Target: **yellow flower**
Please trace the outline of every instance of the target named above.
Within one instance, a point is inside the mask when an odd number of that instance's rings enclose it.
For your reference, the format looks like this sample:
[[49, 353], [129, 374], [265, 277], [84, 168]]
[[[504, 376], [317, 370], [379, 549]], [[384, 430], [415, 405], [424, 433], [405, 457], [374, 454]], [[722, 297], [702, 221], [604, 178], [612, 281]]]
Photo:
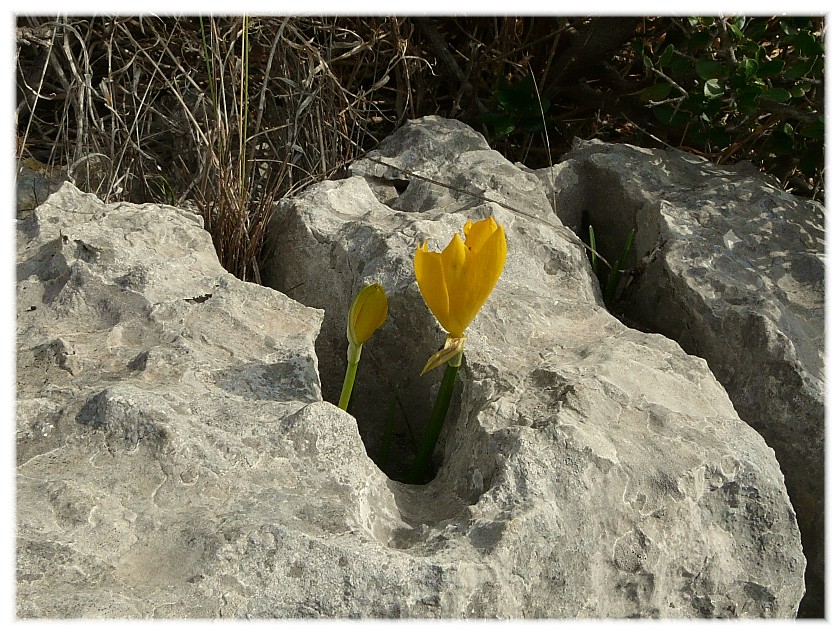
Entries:
[[469, 221], [464, 226], [465, 241], [456, 233], [446, 248], [440, 253], [429, 251], [426, 241], [416, 251], [414, 261], [415, 274], [422, 296], [435, 317], [451, 338], [462, 338], [465, 331], [489, 296], [502, 272], [506, 260], [507, 248], [504, 230], [491, 216], [476, 223]]
[[350, 345], [357, 348], [366, 343], [377, 329], [382, 326], [387, 316], [388, 308], [387, 298], [383, 288], [380, 284], [373, 284], [364, 287], [357, 295], [349, 309], [347, 323], [347, 337]]

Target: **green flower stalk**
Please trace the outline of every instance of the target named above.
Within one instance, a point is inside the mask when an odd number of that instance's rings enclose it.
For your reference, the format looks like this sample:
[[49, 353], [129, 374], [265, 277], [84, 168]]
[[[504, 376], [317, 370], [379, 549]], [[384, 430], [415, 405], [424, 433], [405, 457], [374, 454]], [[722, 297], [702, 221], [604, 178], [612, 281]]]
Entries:
[[387, 317], [388, 308], [387, 299], [384, 290], [379, 283], [366, 286], [360, 290], [350, 307], [347, 320], [347, 336], [348, 340], [347, 359], [348, 363], [338, 407], [346, 411], [350, 400], [363, 344], [367, 342], [376, 330], [381, 327]]
[[442, 253], [430, 252], [425, 241], [416, 251], [414, 262], [415, 275], [424, 300], [441, 325], [449, 333], [444, 347], [430, 358], [423, 369], [422, 374], [446, 362], [447, 366], [430, 420], [425, 430], [408, 479], [410, 483], [421, 484], [427, 481], [433, 452], [448, 410], [466, 342], [465, 330], [475, 317], [491, 293], [501, 275], [506, 260], [507, 246], [504, 230], [491, 216], [477, 223], [468, 220], [464, 227], [465, 241], [456, 233]]

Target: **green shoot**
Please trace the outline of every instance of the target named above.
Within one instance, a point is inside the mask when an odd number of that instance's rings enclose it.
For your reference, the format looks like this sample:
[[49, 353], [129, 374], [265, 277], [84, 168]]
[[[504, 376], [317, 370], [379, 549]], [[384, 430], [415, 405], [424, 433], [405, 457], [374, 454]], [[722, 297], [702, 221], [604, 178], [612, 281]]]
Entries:
[[632, 229], [626, 240], [622, 254], [613, 265], [608, 279], [604, 295], [604, 299], [607, 307], [611, 309], [616, 300], [616, 293], [620, 276], [625, 266], [636, 235], [636, 230]]

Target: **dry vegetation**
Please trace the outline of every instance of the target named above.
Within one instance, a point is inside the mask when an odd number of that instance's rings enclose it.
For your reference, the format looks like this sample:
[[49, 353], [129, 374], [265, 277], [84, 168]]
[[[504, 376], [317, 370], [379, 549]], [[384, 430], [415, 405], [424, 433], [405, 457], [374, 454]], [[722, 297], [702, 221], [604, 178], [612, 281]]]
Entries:
[[402, 122], [410, 113], [410, 83], [421, 60], [406, 54], [403, 20], [381, 18], [366, 20], [262, 18], [107, 18], [22, 19], [19, 23], [19, 85], [18, 130], [20, 153], [48, 165], [64, 165], [78, 186], [107, 200], [162, 201], [178, 205], [192, 199], [201, 211], [225, 268], [243, 279], [256, 279], [261, 236], [277, 199], [330, 176]]
[[[277, 200], [314, 182], [340, 175], [343, 168], [409, 119], [431, 114], [458, 118], [479, 127], [497, 104], [491, 99], [503, 80], [526, 80], [555, 105], [549, 130], [521, 129], [493, 140], [494, 146], [510, 159], [541, 167], [567, 150], [574, 135], [660, 147], [681, 144], [647, 128], [650, 112], [633, 96], [652, 81], [632, 54], [630, 40], [644, 36], [657, 37], [669, 28], [666, 22], [636, 18], [542, 18], [276, 17], [19, 17], [17, 21], [17, 130], [19, 159], [59, 168], [83, 189], [107, 201], [158, 202], [197, 206], [214, 240], [222, 265], [240, 278], [259, 281], [258, 260], [264, 229]], [[724, 154], [706, 148], [693, 148], [714, 160]], [[725, 158], [734, 161], [750, 156], [732, 151]]]

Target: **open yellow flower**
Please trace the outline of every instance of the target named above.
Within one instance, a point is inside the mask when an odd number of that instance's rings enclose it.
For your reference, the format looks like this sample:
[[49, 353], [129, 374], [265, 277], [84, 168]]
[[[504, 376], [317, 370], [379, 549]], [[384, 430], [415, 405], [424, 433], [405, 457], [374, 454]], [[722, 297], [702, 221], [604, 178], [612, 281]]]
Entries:
[[464, 240], [456, 233], [446, 248], [440, 253], [429, 251], [426, 241], [415, 251], [414, 266], [417, 282], [424, 300], [441, 325], [449, 333], [444, 346], [429, 358], [421, 374], [446, 363], [446, 367], [431, 416], [418, 445], [418, 450], [408, 476], [408, 483], [423, 484], [429, 480], [432, 455], [446, 417], [453, 392], [466, 340], [464, 333], [493, 290], [504, 268], [507, 252], [507, 245], [504, 231], [491, 216], [477, 223], [468, 220], [464, 227]]
[[456, 233], [447, 247], [440, 253], [429, 251], [426, 241], [416, 251], [414, 261], [415, 275], [424, 300], [441, 325], [453, 339], [462, 338], [466, 329], [473, 320], [491, 293], [501, 274], [506, 260], [507, 248], [504, 230], [491, 216], [476, 223], [469, 221], [464, 226], [465, 241]]

